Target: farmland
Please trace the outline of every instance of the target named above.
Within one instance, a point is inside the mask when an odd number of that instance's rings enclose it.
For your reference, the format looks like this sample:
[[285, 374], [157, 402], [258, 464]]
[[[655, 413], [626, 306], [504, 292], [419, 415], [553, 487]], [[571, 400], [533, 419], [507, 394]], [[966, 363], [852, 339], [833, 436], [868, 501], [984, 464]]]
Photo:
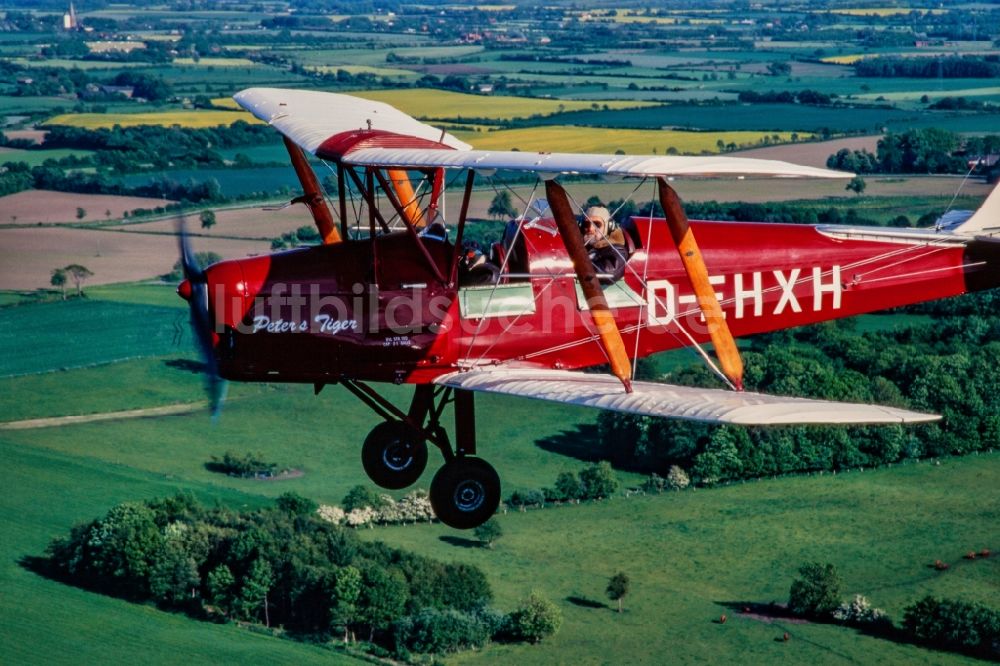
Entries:
[[[23, 227], [0, 229], [0, 285], [7, 289], [35, 289], [49, 286], [52, 270], [73, 263], [83, 264], [94, 273], [87, 284], [101, 284], [154, 278], [170, 271], [177, 257], [177, 243], [173, 234], [140, 234], [103, 230], [58, 227], [32, 228]], [[236, 257], [265, 251], [270, 247], [268, 242], [230, 239], [206, 239], [199, 242], [199, 250], [212, 251], [226, 257]]]
[[596, 153], [622, 151], [628, 154], [647, 154], [651, 152], [694, 154], [719, 151], [718, 143], [731, 144], [741, 148], [756, 146], [765, 140], [790, 141], [790, 132], [771, 133], [754, 131], [706, 132], [689, 132], [670, 130], [650, 130], [583, 128], [575, 126], [548, 125], [544, 127], [469, 133], [460, 131], [457, 136], [479, 149], [498, 150], [550, 151]]
[[[582, 661], [609, 648], [628, 661], [650, 660], [667, 649], [680, 661], [713, 659], [736, 650], [753, 661], [789, 658], [834, 664], [846, 659], [964, 663], [963, 658], [869, 637], [831, 625], [770, 624], [743, 617], [728, 605], [782, 599], [798, 564], [815, 559], [834, 562], [844, 575], [847, 593], [861, 592], [896, 616], [910, 600], [926, 593], [953, 594], [988, 603], [998, 592], [997, 561], [958, 566], [943, 575], [926, 566], [935, 559], [957, 560], [966, 549], [996, 543], [996, 506], [979, 500], [992, 493], [1000, 458], [996, 454], [823, 477], [799, 477], [657, 496], [617, 497], [611, 501], [500, 516], [506, 535], [493, 550], [457, 547], [463, 541], [441, 526], [382, 528], [362, 534], [449, 561], [463, 561], [482, 567], [493, 582], [499, 607], [508, 608], [533, 588], [557, 602], [567, 620], [561, 633], [539, 646], [495, 646], [460, 658], [457, 663]], [[200, 465], [215, 448], [202, 440], [208, 420], [203, 413], [0, 432], [0, 452], [15, 482], [0, 504], [9, 531], [3, 575], [8, 597], [32, 609], [31, 597], [45, 596], [63, 611], [6, 615], [0, 626], [9, 659], [45, 642], [55, 662], [80, 658], [69, 637], [83, 630], [102, 638], [102, 654], [129, 654], [131, 633], [104, 633], [103, 625], [142, 628], [147, 657], [153, 662], [186, 653], [231, 658], [246, 651], [304, 662], [332, 655], [307, 646], [199, 622], [52, 583], [16, 565], [18, 558], [39, 553], [49, 538], [119, 502], [187, 490], [208, 501], [253, 507], [288, 489], [334, 503], [357, 481], [356, 440], [374, 421], [339, 389], [315, 399], [297, 387], [236, 386], [213, 441], [252, 441], [268, 455], [305, 468], [304, 478], [271, 484], [213, 476]], [[160, 406], [198, 399], [200, 379], [174, 360], [188, 354], [163, 346], [138, 351], [142, 358], [82, 369], [4, 378], [3, 412], [7, 420]], [[584, 438], [593, 413], [514, 399], [486, 398], [483, 410], [508, 416], [481, 424], [481, 435], [509, 490], [550, 483], [557, 473], [580, 463], [547, 450], [563, 437]], [[127, 339], [127, 328], [78, 330], [74, 346], [51, 345], [51, 356], [34, 355], [32, 371], [74, 366], [98, 359], [80, 355], [95, 342]], [[22, 321], [77, 320], [110, 305], [97, 290], [90, 302], [41, 304], [0, 311], [5, 327]], [[602, 604], [603, 585], [614, 568], [625, 568], [636, 586], [621, 617]], [[157, 330], [158, 306], [135, 304], [106, 312], [138, 331]], [[291, 421], [302, 435], [295, 442], [281, 435]], [[711, 621], [727, 611], [733, 618], [723, 627]], [[784, 630], [793, 634], [789, 645], [774, 641]], [[328, 428], [330, 409], [338, 413], [338, 428]], [[58, 502], [46, 499], [53, 488], [61, 488]], [[199, 639], [212, 644], [182, 647]], [[619, 474], [629, 484], [639, 477]]]
[[[107, 195], [84, 195], [73, 193], [34, 190], [29, 192], [21, 192], [0, 198], [0, 224], [5, 225], [21, 224], [91, 222], [96, 220], [119, 219], [127, 212], [140, 208], [152, 209], [172, 202], [161, 199]], [[82, 208], [85, 214], [82, 220], [77, 218], [78, 208]], [[47, 151], [31, 151], [32, 154], [43, 153]]]
[[89, 129], [110, 128], [116, 125], [124, 127], [143, 125], [175, 126], [196, 128], [229, 125], [238, 120], [254, 123], [261, 122], [245, 113], [232, 111], [193, 110], [189, 111], [172, 111], [141, 113], [101, 114], [86, 113], [57, 115], [47, 120], [46, 125], [64, 125]]
[[[0, 460], [11, 479], [1, 500], [0, 582], [6, 611], [0, 621], [0, 663], [361, 663], [318, 635], [316, 642], [234, 623], [217, 624], [86, 591], [39, 576], [29, 565], [53, 538], [121, 503], [188, 492], [205, 504], [241, 509], [263, 507], [288, 490], [320, 503], [337, 504], [354, 485], [373, 487], [360, 467], [360, 442], [380, 419], [340, 386], [232, 382], [219, 423], [210, 419], [185, 304], [161, 278], [177, 261], [177, 219], [185, 216], [193, 247], [229, 258], [266, 253], [276, 238], [313, 223], [305, 205], [265, 211], [302, 193], [278, 134], [203, 129], [257, 121], [234, 105], [232, 94], [251, 86], [300, 88], [354, 95], [389, 104], [482, 149], [643, 154], [729, 154], [821, 166], [839, 149], [876, 151], [884, 133], [933, 128], [954, 132], [948, 173], [869, 173], [862, 194], [845, 191], [845, 180], [683, 179], [672, 181], [683, 201], [770, 204], [810, 214], [835, 211], [884, 225], [978, 206], [992, 189], [1000, 167], [978, 169], [966, 179], [970, 137], [1000, 133], [1000, 89], [990, 72], [1000, 51], [1000, 9], [988, 3], [818, 2], [802, 3], [632, 3], [392, 4], [360, 13], [352, 3], [291, 0], [254, 4], [192, 0], [183, 6], [127, 2], [92, 8], [76, 2], [85, 31], [62, 31], [60, 7], [17, 2], [0, 23], [0, 175], [15, 193], [0, 198]], [[500, 512], [503, 535], [492, 548], [480, 548], [471, 534], [432, 524], [359, 529], [360, 538], [483, 569], [502, 612], [535, 591], [554, 602], [565, 618], [560, 632], [537, 645], [496, 642], [480, 650], [414, 658], [421, 664], [777, 663], [982, 663], [837, 625], [743, 613], [744, 605], [784, 602], [798, 567], [810, 561], [834, 563], [844, 579], [841, 597], [863, 594], [900, 624], [904, 608], [926, 594], [996, 605], [1000, 595], [1000, 557], [962, 559], [971, 550], [1000, 550], [1000, 452], [981, 453], [764, 479], [659, 494], [637, 490], [649, 478], [634, 467], [614, 471], [623, 487], [608, 500]], [[551, 487], [561, 472], [577, 472], [603, 450], [596, 411], [485, 394], [477, 399], [479, 448], [500, 472], [505, 494]], [[844, 356], [886, 344], [883, 332], [954, 331], [960, 340], [996, 327], [993, 311], [960, 318], [900, 311], [862, 316], [844, 342]], [[517, 211], [541, 191], [540, 183], [501, 172], [478, 173], [469, 208], [471, 235], [493, 240], [508, 217], [489, 213], [497, 193], [508, 186]], [[256, 452], [302, 475], [268, 482], [210, 472], [204, 464], [227, 451]], [[572, 202], [654, 199], [654, 182], [564, 178]], [[78, 299], [70, 281], [65, 302], [50, 283], [53, 269], [77, 263], [93, 271]], [[942, 63], [937, 71], [860, 76], [873, 58]], [[967, 354], [937, 348], [932, 362], [988, 384], [996, 368], [963, 366]], [[682, 371], [698, 361], [690, 349], [652, 357], [645, 372]], [[633, 580], [620, 615], [604, 595], [609, 576], [621, 569]], [[931, 391], [950, 396], [946, 421], [959, 421], [974, 400], [943, 381]], [[149, 142], [113, 132], [45, 134], [58, 124], [91, 130], [150, 125]], [[788, 369], [813, 367], [815, 350], [797, 342], [782, 347]], [[336, 198], [332, 164], [311, 161], [328, 197]], [[455, 223], [461, 190], [446, 189], [442, 221]], [[349, 222], [368, 227], [355, 187], [349, 186]], [[405, 408], [411, 389], [381, 384], [378, 391]], [[918, 451], [931, 440], [925, 429], [907, 430], [906, 446]], [[440, 461], [435, 453], [416, 487], [426, 489]], [[787, 393], [813, 379], [801, 369]], [[214, 225], [201, 227], [201, 212], [213, 211]], [[978, 66], [947, 71], [951, 59]]]
[[532, 116], [553, 114], [558, 112], [607, 106], [611, 109], [627, 109], [650, 106], [645, 102], [610, 101], [600, 103], [513, 97], [493, 97], [436, 90], [414, 89], [402, 91], [361, 91], [356, 94], [367, 99], [390, 103], [405, 113], [424, 119], [457, 120], [464, 119], [507, 120]]

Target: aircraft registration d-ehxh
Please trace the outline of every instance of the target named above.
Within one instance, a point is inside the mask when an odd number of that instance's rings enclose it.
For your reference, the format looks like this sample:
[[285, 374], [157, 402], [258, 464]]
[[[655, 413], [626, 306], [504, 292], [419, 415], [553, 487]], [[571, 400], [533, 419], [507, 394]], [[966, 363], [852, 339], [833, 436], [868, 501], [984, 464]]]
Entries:
[[[385, 420], [369, 433], [362, 447], [363, 468], [377, 485], [396, 490], [414, 483], [426, 467], [429, 442], [440, 450], [445, 461], [431, 482], [430, 499], [437, 517], [454, 528], [477, 527], [495, 512], [501, 499], [499, 474], [478, 454], [473, 397], [478, 392], [513, 395], [652, 416], [744, 425], [918, 423], [939, 417], [882, 406], [774, 396], [742, 391], [743, 366], [734, 338], [991, 288], [1000, 284], [1000, 195], [995, 190], [976, 213], [947, 215], [932, 229], [689, 221], [670, 181], [687, 177], [850, 178], [850, 174], [774, 161], [712, 156], [643, 156], [482, 151], [384, 104], [341, 94], [253, 87], [235, 95], [236, 103], [281, 133], [304, 193], [292, 201], [308, 206], [323, 241], [320, 245], [198, 266], [183, 230], [180, 244], [186, 278], [177, 290], [190, 304], [193, 326], [205, 359], [214, 411], [218, 409], [224, 380], [310, 383], [317, 393], [327, 384], [341, 384]], [[632, 216], [613, 231], [607, 213], [582, 228], [578, 215], [583, 212], [559, 181], [567, 176], [587, 176], [646, 183], [663, 208], [664, 217]], [[513, 173], [535, 185], [497, 241], [482, 248], [462, 240], [475, 184], [504, 188], [501, 179]], [[719, 389], [694, 388], [633, 380], [636, 359], [685, 345], [695, 348], [720, 378]], [[377, 382], [414, 385], [413, 399], [405, 410], [394, 405], [371, 386]], [[328, 201], [305, 153], [321, 159], [337, 182], [336, 195]], [[448, 404], [454, 404], [454, 444], [440, 424]], [[610, 373], [580, 373], [580, 369], [608, 365]], [[711, 342], [715, 358], [700, 346]]]

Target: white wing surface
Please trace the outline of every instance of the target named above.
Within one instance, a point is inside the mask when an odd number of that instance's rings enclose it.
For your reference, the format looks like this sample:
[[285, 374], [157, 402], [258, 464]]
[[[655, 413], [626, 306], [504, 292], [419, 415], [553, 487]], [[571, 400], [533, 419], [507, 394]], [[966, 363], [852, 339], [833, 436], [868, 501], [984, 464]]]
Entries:
[[421, 122], [387, 104], [347, 95], [317, 91], [270, 88], [249, 88], [234, 95], [235, 102], [259, 119], [267, 123], [308, 152], [329, 151], [323, 144], [339, 135], [354, 133], [359, 140], [369, 130], [438, 143], [445, 148], [427, 147], [373, 146], [362, 141], [344, 143], [342, 147], [344, 163], [358, 166], [530, 171], [546, 174], [587, 174], [640, 177], [653, 176], [722, 176], [836, 178], [851, 178], [853, 174], [778, 161], [724, 156], [636, 156], [605, 154], [545, 153], [471, 150], [470, 145], [439, 129]]
[[633, 393], [626, 394], [619, 380], [611, 375], [589, 374], [557, 370], [509, 368], [494, 368], [452, 373], [438, 378], [434, 383], [459, 389], [526, 397], [642, 415], [690, 420], [721, 424], [757, 425], [921, 423], [939, 420], [941, 416], [876, 405], [845, 403], [722, 390], [697, 388], [646, 382], [633, 382]]
[[250, 88], [237, 93], [233, 98], [242, 107], [259, 119], [267, 123], [312, 155], [328, 139], [340, 133], [361, 130], [377, 130], [434, 141], [456, 149], [469, 149], [469, 145], [438, 129], [423, 123], [387, 104], [347, 95], [317, 91], [271, 88]]
[[535, 153], [516, 151], [449, 150], [400, 148], [361, 148], [348, 154], [344, 162], [351, 165], [409, 168], [497, 169], [562, 174], [590, 174], [640, 177], [649, 176], [756, 176], [824, 178], [852, 178], [851, 173], [798, 165], [782, 161], [722, 156], [636, 156], [607, 154]]

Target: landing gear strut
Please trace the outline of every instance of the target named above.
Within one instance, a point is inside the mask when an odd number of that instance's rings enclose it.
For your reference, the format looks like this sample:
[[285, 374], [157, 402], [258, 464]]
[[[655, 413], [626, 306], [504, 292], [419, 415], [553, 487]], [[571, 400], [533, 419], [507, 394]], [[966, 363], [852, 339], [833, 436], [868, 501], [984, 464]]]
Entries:
[[[362, 449], [362, 460], [365, 471], [376, 485], [390, 489], [402, 489], [414, 483], [424, 471], [427, 461], [427, 443], [435, 444], [442, 453], [445, 463], [434, 476], [430, 488], [429, 499], [436, 515], [445, 524], [457, 529], [470, 529], [484, 523], [496, 512], [501, 496], [501, 486], [498, 474], [488, 462], [476, 456], [474, 398], [471, 392], [424, 385], [417, 386], [408, 413], [403, 413], [367, 385], [357, 381], [344, 379], [342, 384], [386, 420], [370, 431]], [[456, 443], [453, 449], [440, 418], [446, 406], [454, 402]]]

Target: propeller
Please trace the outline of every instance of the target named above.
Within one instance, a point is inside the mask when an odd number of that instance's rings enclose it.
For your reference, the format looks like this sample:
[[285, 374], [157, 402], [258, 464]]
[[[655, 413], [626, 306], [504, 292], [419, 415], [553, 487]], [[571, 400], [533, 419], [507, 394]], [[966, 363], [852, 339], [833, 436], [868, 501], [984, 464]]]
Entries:
[[191, 249], [184, 222], [182, 218], [178, 223], [178, 234], [182, 268], [185, 279], [178, 288], [178, 294], [189, 302], [191, 324], [199, 351], [204, 364], [205, 380], [213, 421], [217, 421], [227, 392], [227, 383], [219, 376], [218, 365], [214, 351], [215, 344], [212, 319], [209, 308], [207, 277]]

